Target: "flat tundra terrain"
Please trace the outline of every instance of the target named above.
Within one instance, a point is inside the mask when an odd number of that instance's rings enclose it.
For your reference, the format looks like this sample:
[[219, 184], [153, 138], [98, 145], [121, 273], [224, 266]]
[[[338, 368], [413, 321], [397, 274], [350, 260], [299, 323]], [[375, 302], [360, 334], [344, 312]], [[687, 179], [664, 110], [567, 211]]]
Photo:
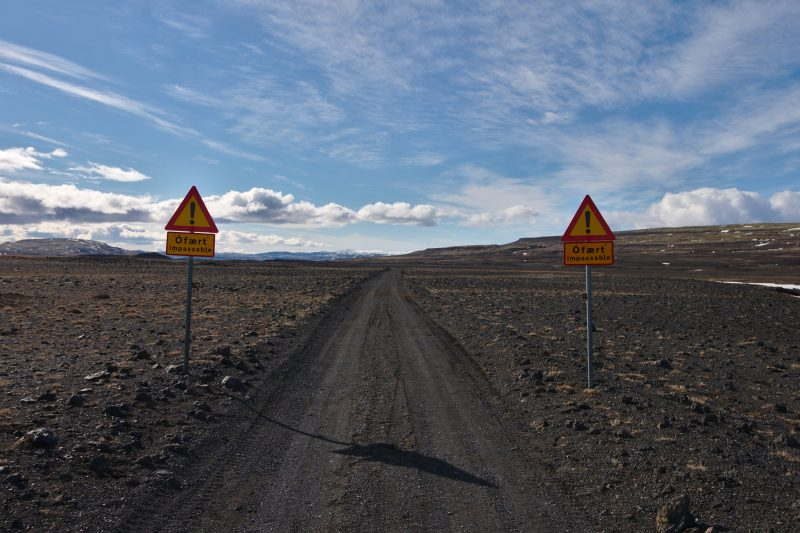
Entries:
[[201, 263], [196, 266], [192, 363], [189, 375], [180, 372], [185, 264], [133, 258], [29, 259], [0, 257], [0, 480], [3, 530], [83, 531], [498, 530], [538, 531], [797, 530], [800, 525], [800, 332], [800, 297], [774, 288], [595, 271], [596, 387], [586, 389], [583, 270], [546, 271], [484, 268], [367, 267], [272, 263]]

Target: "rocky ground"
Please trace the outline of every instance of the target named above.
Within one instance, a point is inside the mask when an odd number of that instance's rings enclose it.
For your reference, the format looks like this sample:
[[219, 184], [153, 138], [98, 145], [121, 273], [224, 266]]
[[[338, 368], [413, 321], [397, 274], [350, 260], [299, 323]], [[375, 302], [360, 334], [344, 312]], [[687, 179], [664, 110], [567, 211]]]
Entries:
[[504, 270], [407, 269], [404, 280], [423, 309], [458, 341], [483, 370], [508, 406], [509, 415], [527, 427], [529, 439], [525, 444], [540, 451], [561, 483], [593, 510], [603, 531], [653, 531], [660, 506], [685, 494], [698, 523], [719, 530], [752, 531], [797, 531], [800, 527], [800, 337], [797, 326], [800, 297], [771, 288], [677, 279], [650, 278], [594, 269], [595, 388], [586, 389], [584, 270], [558, 273]]
[[182, 468], [192, 460], [196, 447], [236, 406], [229, 393], [247, 394], [301, 338], [304, 330], [341, 297], [373, 273], [371, 269], [278, 263], [195, 263], [194, 275], [191, 374], [181, 374], [186, 264], [177, 261], [106, 257], [82, 258], [4, 258], [0, 259], [0, 489], [0, 530], [105, 530], [115, 524], [128, 501], [156, 490], [180, 490]]
[[[722, 531], [797, 531], [800, 527], [800, 335], [797, 328], [800, 300], [796, 291], [686, 279], [696, 275], [714, 279], [725, 269], [738, 281], [791, 281], [798, 248], [796, 234], [777, 228], [794, 241], [777, 243], [777, 260], [748, 240], [754, 258], [741, 273], [730, 260], [708, 261], [725, 250], [718, 244], [676, 271], [661, 263], [681, 263], [681, 253], [667, 261], [661, 257], [670, 247], [653, 241], [627, 256], [628, 266], [594, 270], [595, 388], [586, 389], [584, 289], [582, 269], [535, 266], [555, 253], [527, 242], [530, 257], [515, 249], [501, 260], [406, 258], [369, 267], [279, 263], [197, 262], [195, 272], [192, 367], [189, 375], [180, 374], [186, 264], [175, 261], [122, 257], [64, 258], [0, 258], [0, 530], [110, 530], [149, 498], [170, 498], [188, 491], [192, 465], [210, 458], [200, 448], [236, 424], [248, 424], [242, 407], [265, 391], [301, 346], [308, 353], [313, 325], [346, 309], [354, 288], [388, 266], [404, 270], [398, 281], [426, 313], [475, 361], [505, 408], [506, 427], [518, 427], [525, 456], [540, 458], [563, 492], [577, 497], [591, 518], [593, 531], [652, 531], [661, 510], [663, 524], [680, 525], [665, 518], [665, 503], [673, 502], [676, 516], [686, 518], [690, 509], [699, 525]], [[741, 248], [749, 230], [742, 227], [730, 246]]]

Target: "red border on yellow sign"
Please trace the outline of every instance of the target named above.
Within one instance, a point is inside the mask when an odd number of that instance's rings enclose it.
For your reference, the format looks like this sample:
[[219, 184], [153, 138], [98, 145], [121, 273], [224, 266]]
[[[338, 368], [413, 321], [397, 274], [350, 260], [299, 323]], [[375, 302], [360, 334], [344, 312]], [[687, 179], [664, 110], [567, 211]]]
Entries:
[[166, 243], [166, 254], [176, 256], [205, 257], [214, 257], [215, 253], [215, 234], [180, 232], [168, 232]]
[[614, 244], [611, 240], [602, 242], [564, 242], [564, 266], [609, 266], [614, 264]]

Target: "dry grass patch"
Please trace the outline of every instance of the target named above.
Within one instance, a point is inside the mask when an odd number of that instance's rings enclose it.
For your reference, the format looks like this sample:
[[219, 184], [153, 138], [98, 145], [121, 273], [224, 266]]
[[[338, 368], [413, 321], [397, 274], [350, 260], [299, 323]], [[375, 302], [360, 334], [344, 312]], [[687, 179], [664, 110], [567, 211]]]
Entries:
[[789, 450], [780, 450], [776, 452], [775, 451], [774, 455], [789, 462], [796, 463], [800, 463], [800, 452]]
[[647, 377], [643, 374], [639, 373], [619, 373], [618, 376], [624, 380], [631, 381], [639, 383], [643, 383], [647, 381]]

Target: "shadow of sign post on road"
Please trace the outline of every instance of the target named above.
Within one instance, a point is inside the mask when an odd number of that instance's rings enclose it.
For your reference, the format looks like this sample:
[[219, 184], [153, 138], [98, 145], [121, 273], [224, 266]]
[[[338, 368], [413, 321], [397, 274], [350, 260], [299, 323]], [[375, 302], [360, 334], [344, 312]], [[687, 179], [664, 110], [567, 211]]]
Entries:
[[365, 461], [381, 462], [388, 465], [412, 468], [435, 475], [463, 482], [475, 484], [491, 488], [499, 488], [495, 484], [467, 472], [443, 460], [421, 454], [416, 452], [404, 450], [391, 443], [376, 443], [367, 445], [352, 444], [349, 448], [332, 451], [337, 454], [358, 457]]

